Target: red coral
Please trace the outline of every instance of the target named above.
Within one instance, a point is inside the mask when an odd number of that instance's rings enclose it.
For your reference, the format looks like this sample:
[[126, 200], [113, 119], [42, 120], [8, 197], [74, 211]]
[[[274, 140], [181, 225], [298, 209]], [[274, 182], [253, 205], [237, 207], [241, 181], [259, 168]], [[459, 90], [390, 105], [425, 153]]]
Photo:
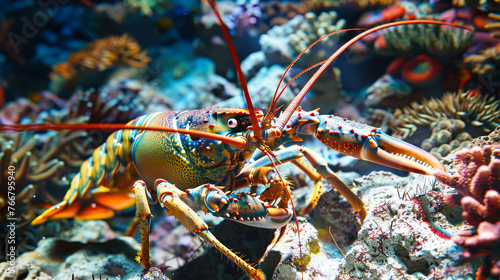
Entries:
[[451, 175], [441, 171], [434, 174], [438, 180], [456, 189], [459, 193], [447, 194], [444, 198], [444, 202], [449, 205], [458, 205], [459, 200], [463, 209], [462, 216], [467, 223], [477, 228], [477, 230], [463, 231], [453, 238], [456, 244], [465, 249], [462, 256], [467, 257], [485, 256], [483, 263], [476, 274], [476, 279], [486, 279], [490, 276], [500, 276], [500, 231], [500, 147], [486, 145], [482, 147], [465, 148], [455, 153], [454, 166], [458, 173]]

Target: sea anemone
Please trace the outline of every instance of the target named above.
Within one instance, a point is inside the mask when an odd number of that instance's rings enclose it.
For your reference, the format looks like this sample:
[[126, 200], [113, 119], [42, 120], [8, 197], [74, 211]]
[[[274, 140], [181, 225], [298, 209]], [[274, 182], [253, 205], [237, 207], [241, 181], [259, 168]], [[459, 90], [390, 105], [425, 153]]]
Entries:
[[414, 102], [409, 106], [402, 109], [397, 109], [394, 113], [395, 120], [388, 123], [390, 129], [405, 138], [412, 135], [417, 129], [417, 126], [427, 126], [441, 119], [458, 119], [464, 121], [468, 129], [474, 128], [483, 132], [490, 132], [500, 125], [500, 116], [497, 115], [500, 108], [500, 101], [497, 97], [479, 94], [472, 91], [464, 92], [446, 93], [440, 99], [432, 98], [425, 100], [420, 103]]

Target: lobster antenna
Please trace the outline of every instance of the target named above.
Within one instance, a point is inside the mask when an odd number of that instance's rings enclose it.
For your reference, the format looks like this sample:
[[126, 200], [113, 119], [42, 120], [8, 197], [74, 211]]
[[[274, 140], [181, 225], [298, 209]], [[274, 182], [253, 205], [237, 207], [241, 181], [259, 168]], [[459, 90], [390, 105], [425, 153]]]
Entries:
[[288, 66], [282, 76], [279, 82], [275, 92], [269, 109], [264, 119], [264, 120], [268, 120], [275, 116], [271, 115], [275, 107], [277, 102], [282, 94], [289, 84], [299, 76], [305, 72], [306, 72], [320, 64], [324, 62], [323, 61], [312, 66], [303, 71], [297, 75], [290, 81], [286, 84], [279, 94], [278, 93], [279, 88], [286, 75], [298, 59], [308, 50], [321, 41], [337, 33], [348, 31], [354, 31], [365, 30], [365, 28], [354, 28], [350, 29], [344, 29], [335, 31], [323, 36], [308, 46], [296, 56], [294, 60]]
[[241, 69], [241, 65], [238, 58], [236, 53], [235, 48], [230, 35], [229, 30], [222, 17], [215, 1], [216, 0], [208, 0], [209, 5], [216, 16], [221, 28], [221, 30], [228, 48], [242, 89], [248, 109], [250, 113], [250, 118], [255, 139], [262, 139], [262, 132], [261, 132], [258, 119], [255, 113], [255, 109], [252, 102], [248, 89], [245, 77]]
[[473, 28], [458, 24], [442, 22], [433, 20], [407, 20], [405, 21], [393, 22], [374, 27], [363, 32], [353, 38], [343, 45], [325, 61], [325, 62], [315, 73], [309, 80], [299, 93], [289, 105], [279, 119], [276, 125], [273, 129], [273, 133], [268, 133], [271, 135], [279, 136], [293, 113], [298, 107], [305, 96], [312, 86], [323, 72], [333, 63], [337, 57], [349, 47], [362, 38], [367, 35], [386, 28], [400, 25], [419, 24], [431, 24], [442, 25], [466, 29], [473, 32]]
[[[265, 152], [269, 158], [270, 151], [269, 149], [262, 139], [262, 133], [260, 127], [250, 95], [247, 87], [246, 80], [242, 71], [238, 58], [236, 54], [235, 48], [230, 36], [229, 31], [221, 16], [216, 4], [215, 0], [208, 0], [209, 4], [216, 16], [218, 20], [232, 59], [244, 94], [248, 109], [254, 135], [254, 140], [264, 145]], [[300, 242], [300, 234], [298, 221], [296, 220], [299, 238], [299, 247], [301, 247]], [[302, 252], [300, 249], [301, 267], [302, 265]], [[274, 167], [281, 179], [281, 175], [278, 171], [274, 165]], [[287, 187], [288, 196], [289, 194], [291, 199], [291, 196], [288, 188]], [[292, 202], [292, 206], [295, 214], [295, 209]], [[303, 278], [303, 268], [302, 270], [302, 280]]]
[[178, 128], [177, 129], [168, 127], [154, 126], [144, 126], [121, 124], [83, 123], [85, 124], [65, 123], [59, 124], [4, 124], [0, 125], [0, 131], [26, 131], [49, 130], [55, 131], [68, 130], [122, 130], [126, 129], [131, 130], [147, 130], [163, 132], [169, 132], [183, 134], [222, 142], [234, 146], [239, 149], [245, 149], [248, 145], [248, 140], [243, 137], [229, 137], [213, 133], [202, 131], [190, 130]]

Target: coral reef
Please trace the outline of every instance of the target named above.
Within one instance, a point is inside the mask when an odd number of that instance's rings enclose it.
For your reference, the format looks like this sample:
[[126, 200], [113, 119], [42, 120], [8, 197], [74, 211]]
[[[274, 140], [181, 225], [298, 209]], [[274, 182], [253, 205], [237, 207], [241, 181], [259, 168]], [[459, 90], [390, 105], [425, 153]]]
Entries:
[[[139, 245], [132, 237], [116, 237], [105, 221], [93, 221], [89, 222], [79, 223], [67, 235], [56, 238], [50, 237], [40, 241], [36, 250], [22, 254], [16, 260], [16, 268], [2, 271], [7, 279], [14, 279], [18, 276], [23, 275], [27, 270], [31, 273], [38, 271], [43, 271], [42, 275], [50, 275], [50, 279], [89, 279], [93, 275], [100, 275], [104, 279], [113, 279], [118, 276], [128, 279], [141, 269], [140, 265], [134, 261], [136, 253], [139, 249]], [[5, 268], [5, 262], [0, 265]]]
[[357, 242], [346, 254], [340, 265], [339, 279], [350, 279], [354, 278], [371, 279], [387, 279], [391, 278], [402, 279], [430, 279], [442, 277], [453, 279], [470, 276], [472, 267], [460, 263], [460, 252], [448, 238], [436, 230], [436, 228], [444, 229], [448, 232], [457, 231], [442, 213], [442, 192], [427, 189], [429, 184], [419, 179], [420, 175], [411, 175], [405, 178], [384, 172], [373, 172], [354, 181], [358, 186], [358, 192], [363, 192], [362, 198], [367, 204], [369, 213], [364, 222], [359, 233]]
[[[299, 279], [302, 277], [305, 279], [334, 279], [337, 272], [336, 265], [341, 257], [341, 255], [332, 256], [328, 250], [332, 246], [328, 246], [318, 240], [318, 233], [314, 226], [301, 220], [298, 224], [299, 232], [295, 223], [289, 223], [282, 238], [275, 244], [270, 244], [270, 250], [260, 264], [261, 268], [269, 279], [277, 279], [281, 280], [292, 279]], [[300, 250], [297, 235], [300, 231], [301, 243]]]
[[491, 276], [500, 276], [500, 260], [498, 253], [500, 246], [500, 150], [497, 146], [485, 145], [481, 147], [464, 148], [456, 153], [453, 167], [457, 172], [451, 175], [442, 171], [437, 171], [434, 176], [443, 183], [456, 189], [459, 193], [450, 193], [445, 195], [444, 202], [452, 206], [460, 204], [463, 208], [462, 216], [466, 222], [475, 228], [459, 232], [453, 239], [455, 243], [464, 248], [463, 257], [467, 258], [485, 256], [482, 264], [476, 274], [476, 279], [486, 279]]

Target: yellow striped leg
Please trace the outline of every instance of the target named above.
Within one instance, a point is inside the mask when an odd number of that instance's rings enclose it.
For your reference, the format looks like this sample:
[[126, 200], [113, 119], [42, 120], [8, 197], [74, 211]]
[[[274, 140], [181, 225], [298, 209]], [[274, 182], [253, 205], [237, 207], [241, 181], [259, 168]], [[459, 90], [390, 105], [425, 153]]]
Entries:
[[367, 211], [365, 205], [362, 200], [347, 187], [335, 174], [328, 166], [327, 162], [322, 157], [312, 150], [305, 147], [301, 147], [300, 149], [316, 171], [332, 185], [338, 191], [344, 196], [354, 209], [359, 215], [362, 223], [367, 215]]
[[[199, 217], [197, 213], [186, 204], [181, 198], [181, 196], [187, 195], [185, 192], [181, 191], [173, 185], [163, 180], [160, 179], [155, 182], [155, 188], [157, 191], [159, 200], [166, 213], [169, 215], [173, 215], [190, 231], [195, 233], [211, 244], [235, 263], [253, 279], [265, 279], [264, 275], [261, 271], [254, 268], [225, 246], [208, 230], [208, 225]], [[207, 186], [208, 189], [213, 187]]]
[[150, 256], [150, 246], [149, 242], [150, 226], [150, 220], [152, 216], [150, 210], [146, 192], [146, 185], [144, 181], [138, 180], [134, 185], [135, 194], [136, 200], [136, 208], [137, 214], [141, 228], [141, 250], [138, 255], [136, 260], [141, 263], [141, 264], [146, 270], [152, 267]]

